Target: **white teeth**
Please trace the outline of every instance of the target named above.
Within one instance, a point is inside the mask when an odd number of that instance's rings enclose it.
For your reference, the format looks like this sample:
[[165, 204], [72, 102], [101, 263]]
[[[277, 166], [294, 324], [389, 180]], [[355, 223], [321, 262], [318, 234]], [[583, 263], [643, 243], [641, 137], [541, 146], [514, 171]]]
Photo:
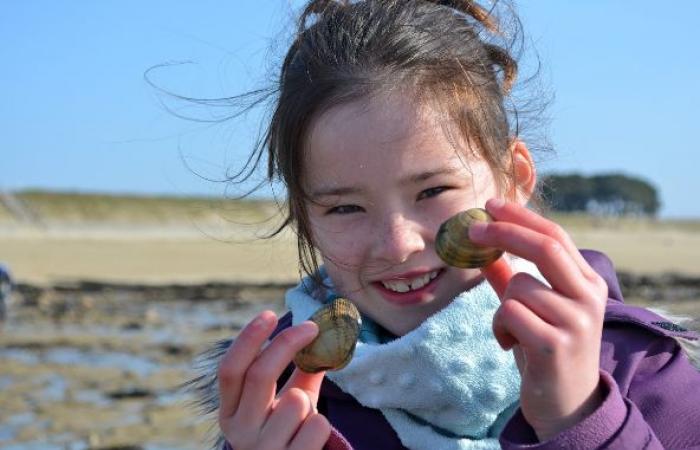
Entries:
[[399, 292], [407, 292], [411, 289], [409, 285], [407, 283], [403, 282], [397, 282], [396, 284], [395, 282], [396, 290]]
[[433, 271], [408, 281], [398, 280], [382, 281], [383, 286], [388, 289], [396, 292], [403, 293], [407, 292], [411, 290], [416, 290], [422, 288], [438, 275], [438, 271]]
[[414, 279], [411, 283], [411, 290], [415, 290], [420, 288], [427, 284], [430, 281], [429, 274], [425, 274], [425, 275], [419, 278]]
[[398, 292], [402, 293], [410, 291], [410, 287], [406, 282], [395, 280], [392, 281], [382, 282], [384, 286], [388, 289]]

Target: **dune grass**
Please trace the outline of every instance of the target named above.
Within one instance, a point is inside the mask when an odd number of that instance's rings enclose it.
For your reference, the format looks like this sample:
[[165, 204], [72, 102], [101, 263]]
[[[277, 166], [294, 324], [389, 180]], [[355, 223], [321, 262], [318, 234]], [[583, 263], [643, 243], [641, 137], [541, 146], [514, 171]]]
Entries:
[[[222, 220], [246, 224], [265, 221], [277, 213], [279, 206], [273, 201], [252, 199], [236, 200], [221, 198], [203, 197], [147, 196], [66, 192], [52, 192], [35, 190], [14, 193], [16, 199], [40, 222], [46, 224], [91, 224], [98, 223], [121, 224], [167, 224]], [[11, 222], [19, 220], [0, 202], [0, 222]]]

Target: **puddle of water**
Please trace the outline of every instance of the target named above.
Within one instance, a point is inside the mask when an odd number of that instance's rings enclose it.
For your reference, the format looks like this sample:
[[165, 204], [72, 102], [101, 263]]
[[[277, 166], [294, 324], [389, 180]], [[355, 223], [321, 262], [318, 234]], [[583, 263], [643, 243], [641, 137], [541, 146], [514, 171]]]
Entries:
[[[2, 428], [0, 428], [0, 447], [4, 450], [85, 450], [89, 446], [84, 442], [80, 441], [57, 444], [55, 442], [37, 441], [25, 442], [13, 444], [4, 444], [3, 440], [13, 439], [13, 435], [6, 439], [2, 434]], [[146, 443], [140, 444], [144, 450], [201, 450], [200, 447], [175, 445], [164, 443]], [[68, 440], [76, 438], [74, 436], [56, 435], [54, 441], [64, 439]]]
[[264, 309], [280, 310], [280, 304], [256, 303], [238, 305], [232, 312], [229, 301], [224, 300], [201, 303], [184, 302], [176, 305], [172, 303], [155, 304], [151, 306], [162, 320], [167, 323], [169, 328], [185, 327], [199, 329], [205, 329], [220, 326], [242, 326], [249, 322], [255, 315]]
[[160, 369], [161, 365], [155, 363], [147, 358], [119, 352], [104, 352], [84, 351], [79, 349], [68, 347], [57, 347], [45, 352], [44, 359], [50, 363], [65, 365], [87, 365], [92, 367], [109, 368], [117, 368], [128, 371], [140, 376], [145, 377]]
[[176, 392], [167, 393], [156, 396], [158, 397], [155, 400], [155, 404], [159, 406], [170, 406], [180, 404], [186, 407], [185, 402], [186, 402], [184, 393], [178, 391]]
[[3, 441], [5, 441], [14, 440], [16, 435], [16, 430], [12, 427], [5, 425], [0, 425], [0, 446], [2, 445]]
[[30, 442], [25, 442], [14, 444], [7, 445], [3, 446], [3, 450], [64, 450], [66, 446], [60, 445], [55, 445], [48, 442], [42, 441], [34, 441]]
[[98, 406], [107, 406], [113, 403], [113, 401], [105, 397], [104, 393], [98, 390], [91, 390], [85, 389], [77, 391], [73, 394], [73, 397], [76, 402], [92, 404]]
[[15, 381], [13, 377], [9, 376], [0, 376], [0, 391], [1, 391], [13, 385]]
[[[27, 365], [37, 365], [43, 360], [44, 362], [62, 365], [73, 365], [106, 368], [115, 368], [131, 372], [142, 377], [148, 376], [154, 372], [163, 368], [163, 364], [157, 364], [148, 358], [120, 352], [109, 352], [87, 351], [70, 347], [55, 347], [43, 352], [43, 357], [30, 350], [22, 349], [0, 349], [0, 360], [9, 359]], [[48, 394], [61, 398], [62, 392], [65, 388], [65, 384], [55, 381], [46, 388]], [[12, 381], [3, 379], [3, 383], [11, 383]], [[183, 363], [183, 367], [187, 365]]]
[[32, 413], [28, 412], [24, 413], [18, 414], [11, 416], [5, 420], [5, 425], [12, 427], [19, 427], [31, 424], [36, 422], [36, 415]]
[[0, 359], [7, 359], [11, 360], [27, 365], [37, 365], [40, 361], [39, 356], [32, 352], [28, 350], [24, 349], [0, 349]]
[[56, 402], [65, 400], [68, 383], [62, 376], [56, 375], [51, 375], [40, 381], [44, 383], [44, 387], [40, 394], [43, 401], [51, 401]]
[[102, 338], [126, 338], [135, 337], [144, 338], [151, 342], [158, 344], [167, 342], [184, 343], [192, 332], [213, 328], [242, 327], [262, 309], [275, 309], [277, 305], [258, 304], [242, 305], [234, 311], [230, 310], [229, 301], [222, 300], [202, 303], [182, 302], [173, 302], [151, 303], [148, 308], [158, 320], [154, 323], [149, 323], [146, 319], [146, 309], [141, 305], [133, 306], [130, 301], [125, 303], [125, 309], [120, 310], [120, 315], [131, 318], [133, 323], [140, 324], [137, 328], [125, 328], [118, 324], [92, 323], [62, 323], [59, 330], [52, 327], [38, 330], [35, 323], [11, 322], [6, 323], [6, 333], [18, 338], [25, 336], [35, 338], [40, 337], [49, 338], [58, 334], [64, 337], [83, 336], [87, 333]]
[[[170, 341], [183, 341], [183, 330], [202, 330], [214, 327], [226, 327], [232, 324], [232, 314], [226, 310], [225, 302], [208, 302], [208, 305], [186, 304], [176, 306], [171, 304], [155, 305], [151, 307], [166, 325], [170, 333], [166, 336], [163, 335], [155, 336], [158, 342], [164, 342], [164, 338]], [[236, 317], [242, 312], [237, 311]]]
[[151, 444], [144, 444], [143, 446], [144, 450], [201, 450], [201, 447], [179, 446], [174, 446], [170, 444], [160, 444], [155, 443]]

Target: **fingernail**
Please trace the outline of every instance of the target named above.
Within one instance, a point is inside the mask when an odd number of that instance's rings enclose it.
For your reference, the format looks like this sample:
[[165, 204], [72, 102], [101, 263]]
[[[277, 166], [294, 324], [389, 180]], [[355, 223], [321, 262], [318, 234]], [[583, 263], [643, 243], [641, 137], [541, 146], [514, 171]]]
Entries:
[[298, 329], [300, 334], [304, 336], [304, 337], [314, 335], [317, 333], [318, 327], [314, 322], [309, 321], [305, 321], [296, 326]]
[[488, 204], [489, 208], [494, 209], [498, 209], [502, 208], [505, 204], [505, 200], [504, 200], [500, 198], [493, 198], [488, 201]]
[[473, 222], [469, 227], [469, 236], [471, 239], [478, 240], [484, 237], [487, 229], [488, 224], [484, 222]]
[[262, 328], [266, 327], [269, 323], [269, 314], [267, 314], [267, 310], [257, 315], [254, 320], [251, 322], [250, 326], [253, 328]]

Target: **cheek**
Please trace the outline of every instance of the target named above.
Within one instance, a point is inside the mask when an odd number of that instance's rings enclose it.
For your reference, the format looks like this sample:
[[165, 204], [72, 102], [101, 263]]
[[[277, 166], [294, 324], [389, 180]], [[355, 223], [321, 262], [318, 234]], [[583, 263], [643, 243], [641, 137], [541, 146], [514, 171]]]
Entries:
[[363, 255], [368, 244], [366, 240], [362, 239], [362, 234], [351, 227], [337, 228], [331, 229], [327, 227], [321, 227], [315, 226], [313, 230], [314, 234], [314, 246], [321, 255], [324, 261], [342, 263], [355, 264], [361, 261]]
[[358, 247], [355, 242], [351, 241], [334, 240], [318, 247], [318, 250], [324, 261], [331, 262], [340, 267], [344, 267], [348, 266], [355, 267], [359, 265], [362, 260], [362, 256], [363, 252]]
[[351, 298], [356, 302], [358, 307], [364, 312], [364, 308], [362, 306], [361, 295], [357, 295], [364, 287], [361, 280], [360, 271], [362, 265], [346, 259], [331, 259], [327, 257], [323, 257], [324, 266], [328, 275], [332, 281], [335, 290], [339, 295]]
[[456, 214], [471, 208], [478, 206], [484, 207], [485, 201], [479, 203], [480, 199], [473, 196], [470, 192], [462, 190], [457, 190], [453, 192], [446, 193], [444, 197], [438, 200], [428, 203], [425, 208], [421, 212], [426, 228], [432, 232], [433, 239], [441, 224]]

